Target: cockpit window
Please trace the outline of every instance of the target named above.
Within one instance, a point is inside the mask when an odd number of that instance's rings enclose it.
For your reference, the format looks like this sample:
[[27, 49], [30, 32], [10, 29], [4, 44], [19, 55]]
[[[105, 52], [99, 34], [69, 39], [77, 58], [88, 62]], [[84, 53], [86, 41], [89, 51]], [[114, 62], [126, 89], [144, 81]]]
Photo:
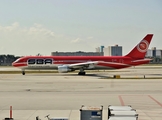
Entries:
[[19, 62], [20, 58], [16, 59], [17, 60], [13, 62], [16, 62], [14, 63]]

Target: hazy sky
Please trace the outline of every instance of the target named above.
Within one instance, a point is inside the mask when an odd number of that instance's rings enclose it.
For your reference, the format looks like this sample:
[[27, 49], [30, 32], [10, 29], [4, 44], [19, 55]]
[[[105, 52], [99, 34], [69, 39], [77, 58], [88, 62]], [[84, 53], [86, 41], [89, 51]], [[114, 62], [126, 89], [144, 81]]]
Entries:
[[78, 51], [95, 52], [95, 48], [102, 45], [106, 46], [117, 44], [123, 46], [123, 54], [128, 53], [147, 33], [153, 33], [154, 35], [153, 39], [151, 43], [150, 47], [157, 47], [157, 49], [162, 49], [162, 0], [0, 0], [0, 54], [27, 55], [35, 55], [39, 53], [43, 55], [50, 55], [52, 51], [58, 51], [63, 52], [67, 51], [72, 52]]

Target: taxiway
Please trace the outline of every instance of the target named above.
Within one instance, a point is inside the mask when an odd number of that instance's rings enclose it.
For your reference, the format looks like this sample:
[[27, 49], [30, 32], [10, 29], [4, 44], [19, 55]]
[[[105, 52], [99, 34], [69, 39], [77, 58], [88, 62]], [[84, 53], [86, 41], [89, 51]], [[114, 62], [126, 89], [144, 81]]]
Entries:
[[[121, 69], [123, 70], [100, 72], [91, 72], [84, 76], [79, 76], [75, 73], [59, 74], [60, 73], [48, 74], [27, 74], [24, 76], [20, 74], [0, 74], [0, 119], [4, 119], [5, 117], [9, 117], [9, 107], [12, 106], [13, 108], [13, 118], [17, 120], [34, 120], [38, 115], [42, 120], [46, 120], [48, 119], [43, 117], [48, 114], [52, 117], [67, 117], [71, 120], [80, 120], [80, 110], [81, 105], [90, 106], [99, 106], [103, 105], [104, 110], [103, 113], [103, 120], [107, 120], [107, 111], [108, 105], [130, 105], [137, 110], [137, 112], [139, 115], [139, 120], [160, 120], [162, 117], [162, 81], [161, 77], [162, 77], [161, 67], [136, 67], [138, 68]], [[116, 74], [122, 75], [120, 76], [126, 79], [114, 79], [109, 77]], [[143, 75], [147, 75], [144, 80]], [[155, 79], [150, 79], [151, 76]], [[138, 78], [136, 79], [130, 79], [132, 78]]]

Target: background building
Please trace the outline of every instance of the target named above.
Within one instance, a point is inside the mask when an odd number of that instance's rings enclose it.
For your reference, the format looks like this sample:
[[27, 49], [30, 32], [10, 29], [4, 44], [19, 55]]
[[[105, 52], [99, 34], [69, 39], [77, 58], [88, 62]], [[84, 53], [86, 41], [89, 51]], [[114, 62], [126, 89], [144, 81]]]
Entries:
[[99, 52], [103, 57], [104, 53], [104, 46], [99, 46], [101, 47], [97, 47], [96, 50], [97, 54]]
[[148, 49], [146, 53], [146, 56], [144, 57], [150, 57], [148, 58], [153, 57], [153, 53], [151, 49]]
[[151, 57], [156, 57], [156, 47], [153, 47], [152, 50], [152, 54], [153, 56]]
[[101, 52], [100, 49], [100, 47], [97, 47], [96, 50], [96, 52]]
[[104, 46], [100, 46], [100, 52], [103, 53], [104, 52], [103, 49], [104, 51]]
[[150, 58], [152, 59], [150, 63], [156, 63], [157, 64], [162, 63], [162, 50], [160, 49], [156, 49], [156, 47], [151, 48], [153, 49], [148, 49], [145, 57]]
[[162, 50], [160, 49], [156, 49], [156, 47], [151, 48], [153, 49], [148, 49], [146, 55], [146, 57], [149, 57], [154, 58], [152, 57], [157, 58], [162, 58]]
[[108, 46], [107, 48], [103, 48], [104, 56], [122, 56], [122, 46], [114, 45], [116, 46]]
[[54, 56], [102, 56], [104, 55], [100, 52], [85, 52], [81, 51], [73, 52], [61, 52], [55, 51], [57, 52], [52, 52], [51, 55]]

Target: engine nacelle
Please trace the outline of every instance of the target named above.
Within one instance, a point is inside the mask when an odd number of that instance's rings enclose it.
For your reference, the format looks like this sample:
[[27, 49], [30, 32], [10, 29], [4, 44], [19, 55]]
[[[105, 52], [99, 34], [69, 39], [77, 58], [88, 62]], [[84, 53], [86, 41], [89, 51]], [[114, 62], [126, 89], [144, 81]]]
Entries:
[[58, 66], [58, 72], [61, 73], [66, 73], [72, 71], [72, 70], [67, 67], [69, 66], [64, 65], [62, 66]]

